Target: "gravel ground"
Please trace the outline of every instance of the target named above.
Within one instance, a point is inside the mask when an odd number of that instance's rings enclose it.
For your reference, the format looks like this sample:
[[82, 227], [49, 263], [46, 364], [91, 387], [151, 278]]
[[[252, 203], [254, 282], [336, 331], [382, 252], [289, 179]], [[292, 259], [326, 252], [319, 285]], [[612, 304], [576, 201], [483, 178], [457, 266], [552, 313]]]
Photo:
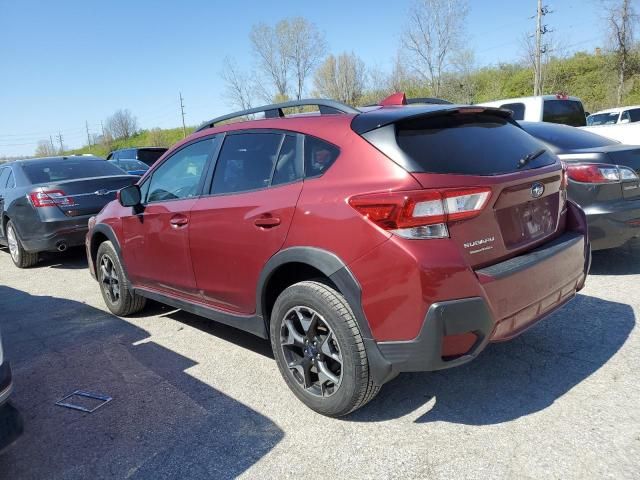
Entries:
[[[19, 413], [24, 421], [24, 435], [0, 454], [1, 480], [114, 478], [154, 479], [271, 478], [536, 478], [640, 478], [640, 335], [634, 325], [640, 316], [640, 244], [630, 247], [594, 254], [592, 273], [584, 290], [569, 305], [512, 342], [492, 345], [469, 365], [436, 373], [404, 374], [385, 386], [374, 402], [343, 420], [327, 419], [307, 409], [289, 392], [279, 375], [268, 344], [249, 335], [154, 303], [136, 318], [119, 319], [106, 311], [96, 283], [89, 277], [82, 250], [45, 258], [35, 269], [14, 269], [7, 251], [0, 251], [0, 327], [14, 371], [15, 392], [4, 415]], [[111, 395], [114, 400], [91, 415], [53, 405], [76, 388]]]

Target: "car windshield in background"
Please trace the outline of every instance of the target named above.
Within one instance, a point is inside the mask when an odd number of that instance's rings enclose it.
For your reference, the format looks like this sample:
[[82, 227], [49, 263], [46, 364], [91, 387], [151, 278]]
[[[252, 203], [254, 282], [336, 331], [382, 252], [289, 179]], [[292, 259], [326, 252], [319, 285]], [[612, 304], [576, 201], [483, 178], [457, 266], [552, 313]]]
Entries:
[[60, 160], [42, 161], [34, 161], [23, 164], [23, 169], [28, 179], [35, 184], [104, 176], [123, 175], [123, 170], [103, 160], [73, 159], [58, 159]]
[[[400, 148], [417, 164], [421, 167], [421, 172], [432, 173], [476, 175], [494, 175], [518, 171], [521, 159], [544, 148], [544, 145], [505, 118], [486, 114], [454, 114], [422, 118], [400, 122], [397, 126], [397, 142]], [[546, 151], [525, 165], [525, 170], [553, 164], [556, 158]]]
[[594, 148], [617, 144], [617, 141], [577, 128], [562, 125], [534, 122], [523, 122], [521, 125], [525, 131], [548, 144], [559, 149], [566, 150]]
[[150, 150], [142, 149], [138, 150], [137, 159], [148, 165], [152, 165], [156, 161], [165, 153], [166, 149], [154, 150]]
[[607, 125], [616, 124], [619, 116], [619, 112], [614, 112], [610, 113], [595, 114], [591, 115], [587, 118], [587, 126]]
[[579, 101], [565, 100], [544, 100], [543, 122], [563, 124], [577, 127], [586, 125], [586, 119], [584, 110], [582, 105]]
[[125, 170], [129, 171], [136, 170], [144, 170], [144, 171], [148, 170], [149, 166], [146, 164], [140, 161], [136, 160], [120, 160], [120, 167]]

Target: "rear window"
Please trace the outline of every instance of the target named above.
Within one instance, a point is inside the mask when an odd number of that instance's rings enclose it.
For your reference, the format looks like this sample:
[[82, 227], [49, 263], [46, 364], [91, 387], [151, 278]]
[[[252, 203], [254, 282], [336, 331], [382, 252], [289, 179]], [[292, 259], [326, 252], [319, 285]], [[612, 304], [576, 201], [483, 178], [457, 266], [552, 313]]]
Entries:
[[121, 169], [103, 160], [81, 160], [61, 159], [53, 161], [39, 161], [31, 163], [25, 163], [22, 167], [25, 174], [30, 181], [35, 184], [69, 180], [104, 176], [123, 175], [124, 173]]
[[[396, 132], [398, 146], [412, 161], [412, 171], [427, 173], [476, 175], [493, 175], [518, 171], [519, 160], [529, 154], [541, 151], [545, 146], [507, 119], [493, 115], [484, 114], [458, 114], [429, 117], [397, 123]], [[553, 164], [556, 157], [547, 151], [529, 162], [522, 169], [531, 169]]]
[[543, 121], [546, 122], [563, 124], [577, 127], [578, 126], [586, 126], [586, 119], [584, 110], [581, 102], [569, 100], [545, 100], [544, 102]]
[[618, 144], [618, 142], [587, 131], [572, 127], [561, 125], [556, 125], [541, 123], [525, 123], [521, 125], [527, 132], [548, 144], [561, 150], [586, 149]]
[[154, 163], [164, 154], [166, 150], [144, 150], [142, 149], [137, 151], [137, 159], [141, 161], [150, 166]]

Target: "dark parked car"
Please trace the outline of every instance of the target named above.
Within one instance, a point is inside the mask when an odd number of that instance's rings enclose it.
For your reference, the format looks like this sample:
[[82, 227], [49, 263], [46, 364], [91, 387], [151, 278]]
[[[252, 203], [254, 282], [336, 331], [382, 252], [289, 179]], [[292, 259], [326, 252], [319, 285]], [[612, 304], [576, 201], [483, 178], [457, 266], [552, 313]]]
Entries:
[[144, 163], [149, 166], [153, 165], [167, 150], [167, 148], [159, 147], [141, 147], [137, 148], [130, 148], [117, 150], [113, 151], [107, 156], [107, 160], [113, 160], [117, 162], [124, 160], [137, 160]]
[[69, 156], [22, 160], [0, 165], [0, 244], [8, 246], [13, 261], [20, 268], [30, 267], [37, 263], [39, 251], [64, 251], [69, 247], [83, 245], [89, 217], [99, 212], [104, 205], [114, 198], [118, 189], [136, 182], [138, 177], [128, 175], [120, 169], [98, 157], [80, 156]]
[[140, 161], [136, 160], [108, 160], [108, 162], [118, 167], [127, 173], [133, 175], [142, 176], [149, 169], [148, 165]]
[[8, 361], [4, 357], [2, 339], [0, 335], [0, 407], [7, 401], [11, 393], [12, 389], [12, 378], [10, 366]]
[[562, 160], [566, 163], [568, 176], [568, 198], [580, 205], [586, 213], [592, 250], [612, 248], [622, 246], [635, 237], [640, 236], [640, 146], [623, 145], [618, 142], [578, 128], [548, 123], [520, 122], [521, 126], [529, 133], [541, 141]]
[[[271, 339], [274, 355], [285, 381], [302, 403], [325, 415], [345, 415], [371, 400], [383, 384], [400, 372], [439, 370], [472, 361], [490, 342], [509, 340], [569, 301], [584, 286], [590, 255], [584, 212], [566, 197], [560, 160], [539, 142], [521, 129], [506, 110], [472, 106], [395, 104], [363, 112], [330, 100], [305, 100], [252, 109], [214, 119], [171, 149], [136, 185], [120, 190], [119, 201], [109, 203], [91, 222], [86, 244], [91, 273], [97, 277], [106, 306], [118, 316], [139, 312], [150, 298]], [[319, 114], [284, 117], [285, 108], [318, 105]], [[264, 112], [264, 119], [224, 124], [229, 119]]]

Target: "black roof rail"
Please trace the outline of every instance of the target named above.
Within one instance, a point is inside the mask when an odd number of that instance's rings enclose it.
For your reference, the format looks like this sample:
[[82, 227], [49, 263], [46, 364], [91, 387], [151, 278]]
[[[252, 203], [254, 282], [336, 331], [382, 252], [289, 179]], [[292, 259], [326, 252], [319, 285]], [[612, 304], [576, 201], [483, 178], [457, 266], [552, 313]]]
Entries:
[[217, 117], [204, 123], [196, 129], [196, 132], [213, 127], [218, 123], [228, 120], [257, 113], [264, 113], [265, 118], [280, 118], [285, 116], [283, 110], [286, 108], [292, 108], [304, 106], [317, 106], [321, 114], [356, 114], [361, 113], [359, 110], [334, 100], [322, 99], [301, 99], [280, 103], [272, 104], [240, 111]]

